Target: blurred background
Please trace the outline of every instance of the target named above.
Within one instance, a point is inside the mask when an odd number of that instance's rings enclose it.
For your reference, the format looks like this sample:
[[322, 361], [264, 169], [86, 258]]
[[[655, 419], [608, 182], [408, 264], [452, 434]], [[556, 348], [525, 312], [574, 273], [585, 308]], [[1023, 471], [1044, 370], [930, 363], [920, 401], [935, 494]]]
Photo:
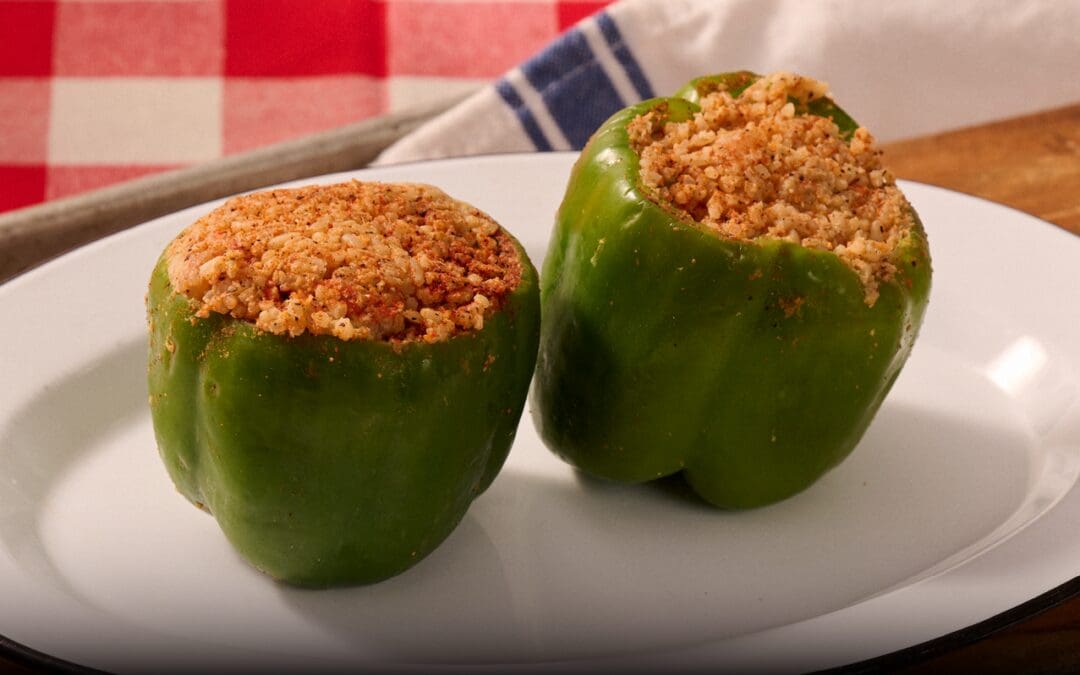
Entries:
[[611, 0], [555, 1], [230, 0], [20, 1], [0, 0], [0, 211], [6, 211], [152, 173], [200, 162], [472, 91], [532, 55], [574, 23], [606, 5]]
[[[319, 0], [0, 0], [0, 213], [181, 167], [188, 167], [361, 121], [455, 101], [487, 84], [500, 83], [443, 121], [383, 154], [384, 163], [460, 154], [579, 147], [579, 139], [554, 129], [569, 120], [582, 130], [637, 95], [668, 95], [693, 75], [730, 70], [795, 70], [827, 81], [846, 110], [885, 143], [1080, 103], [1080, 2], [1049, 0], [910, 0], [885, 4], [845, 0]], [[608, 102], [588, 92], [591, 83], [619, 85], [618, 71], [630, 64], [646, 86], [626, 85]], [[520, 127], [529, 115], [547, 129], [548, 143], [533, 143]], [[1062, 137], [1060, 156], [1075, 158], [1072, 137]], [[190, 204], [221, 195], [203, 191]], [[525, 97], [516, 108], [505, 95]], [[543, 93], [530, 88], [539, 81], [546, 83]], [[132, 214], [132, 223], [155, 213]]]

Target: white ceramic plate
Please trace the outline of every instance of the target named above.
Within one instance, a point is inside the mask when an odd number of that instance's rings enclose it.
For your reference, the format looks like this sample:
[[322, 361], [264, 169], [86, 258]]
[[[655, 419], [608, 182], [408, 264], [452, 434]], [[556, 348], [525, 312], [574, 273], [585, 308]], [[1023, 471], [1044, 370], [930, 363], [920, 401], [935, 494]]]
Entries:
[[[167, 242], [213, 203], [172, 214], [86, 247], [1, 286], [0, 383], [0, 633], [9, 641], [60, 659], [113, 671], [139, 671], [151, 664], [184, 668], [366, 668], [500, 665], [540, 669], [703, 667], [774, 672], [829, 667], [894, 652], [987, 619], [1071, 580], [1080, 570], [1080, 491], [1073, 489], [1080, 457], [1080, 240], [1020, 212], [936, 188], [903, 184], [929, 230], [935, 269], [933, 296], [922, 334], [904, 373], [853, 456], [807, 491], [778, 505], [746, 512], [719, 512], [650, 486], [616, 486], [583, 479], [543, 448], [526, 413], [506, 467], [443, 546], [414, 569], [376, 586], [309, 592], [283, 587], [250, 569], [229, 547], [212, 518], [190, 506], [172, 487], [157, 456], [146, 403], [143, 293], [153, 263]], [[522, 240], [538, 268], [573, 157], [559, 154], [499, 156], [418, 164], [323, 177], [321, 183], [350, 177], [431, 182], [488, 211]]]

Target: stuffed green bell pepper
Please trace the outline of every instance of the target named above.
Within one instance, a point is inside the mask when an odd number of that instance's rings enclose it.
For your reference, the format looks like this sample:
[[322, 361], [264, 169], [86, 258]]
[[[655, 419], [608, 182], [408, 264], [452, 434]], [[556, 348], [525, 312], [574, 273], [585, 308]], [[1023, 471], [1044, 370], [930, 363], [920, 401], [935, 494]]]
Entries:
[[573, 169], [541, 275], [543, 325], [533, 393], [535, 422], [549, 448], [587, 474], [623, 482], [643, 482], [680, 473], [697, 494], [716, 506], [736, 508], [766, 505], [798, 493], [844, 459], [855, 448], [907, 359], [926, 309], [931, 281], [930, 255], [923, 225], [882, 164], [872, 137], [830, 100], [825, 84], [797, 75], [738, 72], [694, 80], [675, 97], [648, 100], [616, 113], [592, 136]]
[[315, 587], [376, 582], [416, 564], [450, 534], [472, 502], [495, 478], [510, 450], [535, 363], [539, 326], [538, 277], [520, 244], [488, 216], [428, 185], [356, 183], [277, 190], [232, 199], [181, 233], [163, 253], [152, 275], [148, 296], [150, 404], [159, 451], [173, 483], [188, 500], [213, 514], [230, 543], [255, 567], [286, 583]]

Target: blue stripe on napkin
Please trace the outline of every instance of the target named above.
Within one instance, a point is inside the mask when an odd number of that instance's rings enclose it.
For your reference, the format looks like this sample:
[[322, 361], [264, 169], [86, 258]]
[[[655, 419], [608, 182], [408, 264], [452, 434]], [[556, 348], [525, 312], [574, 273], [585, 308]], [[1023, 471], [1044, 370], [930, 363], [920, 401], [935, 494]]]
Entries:
[[540, 151], [552, 151], [552, 146], [537, 123], [533, 114], [507, 79], [502, 78], [495, 85], [496, 91], [515, 114], [535, 148]]
[[623, 68], [641, 99], [647, 99], [656, 96], [652, 88], [628, 46], [623, 39], [622, 35], [615, 23], [606, 12], [600, 12], [595, 17], [596, 22], [600, 29], [613, 54]]
[[535, 88], [570, 145], [576, 149], [581, 148], [596, 129], [610, 114], [626, 105], [603, 70], [581, 32], [575, 28], [563, 34], [537, 57], [526, 62], [521, 69], [527, 80]]
[[[573, 149], [581, 149], [598, 126], [613, 113], [632, 102], [623, 100], [579, 29], [572, 28], [537, 55], [522, 65], [520, 70], [528, 84], [538, 93], [546, 110]], [[641, 98], [654, 96], [652, 88], [616, 24], [606, 12], [601, 12], [593, 16], [612, 54]], [[536, 121], [538, 112], [530, 109], [513, 83], [505, 77], [496, 82], [496, 91], [516, 116], [529, 139], [537, 150], [548, 151], [555, 145]]]

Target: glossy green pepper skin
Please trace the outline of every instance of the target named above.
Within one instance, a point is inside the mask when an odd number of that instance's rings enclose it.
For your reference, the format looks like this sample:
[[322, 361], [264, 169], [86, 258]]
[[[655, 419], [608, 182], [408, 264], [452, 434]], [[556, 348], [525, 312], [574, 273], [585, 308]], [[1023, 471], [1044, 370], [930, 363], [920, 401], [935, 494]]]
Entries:
[[481, 330], [460, 334], [441, 343], [365, 341], [306, 335], [290, 338], [260, 332], [250, 323], [215, 314], [206, 319], [195, 319], [189, 300], [172, 290], [163, 255], [152, 275], [148, 297], [150, 335], [148, 380], [153, 421], [160, 454], [175, 485], [187, 499], [213, 513], [229, 541], [253, 566], [286, 583], [313, 587], [374, 582], [402, 572], [427, 555], [455, 528], [473, 499], [490, 485], [510, 451], [534, 366], [539, 329], [538, 278], [523, 249], [515, 241], [522, 265], [521, 283]]
[[[720, 83], [737, 95], [758, 76], [737, 72], [694, 81], [676, 98], [649, 100], [616, 113], [591, 138], [573, 169], [541, 275], [543, 326], [533, 393], [533, 416], [542, 437], [554, 452], [589, 475], [625, 482], [643, 482], [681, 472], [693, 490], [713, 505], [737, 509], [775, 503], [804, 489], [851, 453], [884, 399], [911, 350], [928, 301], [931, 276], [928, 242], [919, 219], [893, 259], [899, 270], [870, 308], [857, 275], [834, 255], [781, 240], [737, 241], [719, 238], [696, 223], [681, 220], [652, 201], [640, 184], [638, 156], [631, 148], [625, 126], [640, 113], [665, 105], [672, 121], [686, 120], [697, 110], [697, 94]], [[829, 100], [798, 112], [831, 116], [848, 139], [857, 125]]]

